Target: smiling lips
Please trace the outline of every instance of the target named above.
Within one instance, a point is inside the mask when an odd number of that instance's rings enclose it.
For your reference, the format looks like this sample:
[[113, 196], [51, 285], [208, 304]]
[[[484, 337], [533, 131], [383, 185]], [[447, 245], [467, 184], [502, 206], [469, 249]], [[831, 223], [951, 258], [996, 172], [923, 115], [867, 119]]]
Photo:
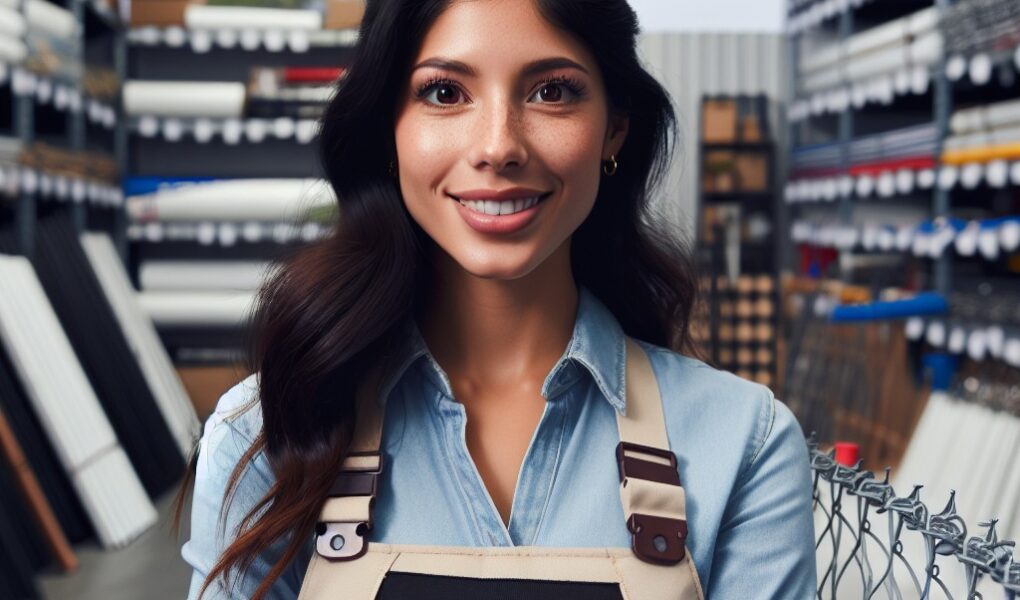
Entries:
[[448, 195], [458, 202], [458, 211], [469, 226], [482, 233], [510, 233], [520, 230], [530, 223], [539, 210], [543, 200], [549, 197], [552, 193], [526, 188], [512, 188], [504, 191], [488, 190], [474, 190]]

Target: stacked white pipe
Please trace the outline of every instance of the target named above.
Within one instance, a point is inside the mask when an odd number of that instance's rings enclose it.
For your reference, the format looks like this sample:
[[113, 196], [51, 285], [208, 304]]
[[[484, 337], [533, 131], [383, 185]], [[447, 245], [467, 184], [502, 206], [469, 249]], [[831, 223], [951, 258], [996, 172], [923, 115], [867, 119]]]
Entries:
[[130, 31], [130, 41], [140, 45], [153, 45], [164, 44], [171, 47], [183, 47], [186, 43], [195, 53], [205, 53], [216, 47], [227, 49], [236, 48], [253, 51], [263, 48], [270, 52], [281, 52], [287, 50], [297, 53], [307, 52], [312, 46], [350, 46], [357, 42], [356, 29], [335, 31], [322, 29], [323, 21], [321, 12], [314, 10], [286, 9], [234, 6], [210, 6], [192, 3], [185, 9], [184, 27], [174, 26], [164, 28], [146, 27]]
[[[323, 179], [239, 179], [169, 185], [151, 193], [128, 198], [128, 213], [132, 223], [129, 235], [154, 242], [179, 239], [190, 233], [196, 234], [198, 243], [231, 245], [244, 241], [290, 241], [296, 239], [310, 241], [328, 233], [329, 225], [310, 217], [309, 213], [335, 206], [335, 194]], [[236, 326], [244, 323], [251, 313], [255, 292], [271, 271], [273, 265], [263, 262], [239, 261], [146, 261], [140, 265], [141, 292], [138, 297], [142, 306], [159, 327], [179, 327]], [[271, 238], [261, 237], [271, 229]]]
[[45, 431], [104, 547], [114, 548], [126, 545], [157, 522], [157, 514], [120, 444], [28, 260], [22, 257], [0, 255], [0, 339]]
[[842, 42], [832, 42], [809, 51], [803, 51], [799, 66], [803, 90], [809, 97], [792, 102], [788, 111], [791, 121], [800, 121], [812, 115], [843, 112], [852, 106], [859, 108], [871, 103], [890, 104], [897, 95], [922, 94], [926, 92], [930, 83], [932, 66], [940, 59], [943, 51], [943, 38], [938, 28], [939, 14], [936, 8], [932, 7], [859, 33]]
[[301, 144], [311, 143], [318, 134], [318, 122], [313, 119], [295, 119], [288, 117], [272, 119], [244, 118], [246, 89], [242, 82], [170, 81], [137, 80], [125, 82], [122, 93], [125, 113], [134, 119], [134, 130], [143, 137], [150, 138], [161, 135], [167, 141], [178, 141], [187, 133], [200, 143], [206, 143], [218, 136], [227, 144], [237, 144], [244, 140], [255, 144], [269, 138], [282, 139], [295, 138]]
[[[996, 530], [1000, 540], [1020, 538], [1020, 471], [1016, 467], [1016, 458], [1020, 452], [1020, 417], [961, 399], [948, 392], [934, 392], [930, 397], [899, 467], [894, 474], [894, 486], [900, 494], [907, 492], [916, 484], [923, 484], [922, 499], [931, 511], [939, 511], [947, 501], [951, 490], [955, 490], [957, 510], [969, 527], [967, 537], [984, 536], [986, 530], [978, 528], [978, 524], [993, 518], [999, 519]], [[953, 589], [966, 590], [963, 567], [952, 556], [940, 559], [941, 570], [940, 577]], [[918, 538], [905, 544], [904, 553], [915, 562], [924, 560], [924, 549]], [[986, 576], [978, 589], [987, 598], [995, 597], [1002, 591]]]
[[794, 221], [790, 229], [791, 239], [796, 243], [803, 243], [819, 247], [835, 248], [844, 251], [862, 250], [870, 252], [898, 252], [924, 258], [937, 258], [951, 250], [964, 257], [978, 256], [992, 262], [1020, 249], [1020, 216], [998, 219], [962, 221], [941, 219], [914, 223], [876, 222], [849, 224], [836, 221], [803, 219]]

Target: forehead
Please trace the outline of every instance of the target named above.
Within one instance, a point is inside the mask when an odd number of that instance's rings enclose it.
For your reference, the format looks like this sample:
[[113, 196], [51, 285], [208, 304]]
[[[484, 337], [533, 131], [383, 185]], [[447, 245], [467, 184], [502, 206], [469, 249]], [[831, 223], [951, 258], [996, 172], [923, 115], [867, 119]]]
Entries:
[[537, 59], [556, 55], [565, 56], [587, 66], [593, 63], [593, 59], [581, 43], [568, 33], [555, 27], [540, 14], [535, 0], [453, 0], [427, 31], [416, 59], [420, 60], [439, 55], [477, 65], [483, 70], [504, 67], [508, 68]]

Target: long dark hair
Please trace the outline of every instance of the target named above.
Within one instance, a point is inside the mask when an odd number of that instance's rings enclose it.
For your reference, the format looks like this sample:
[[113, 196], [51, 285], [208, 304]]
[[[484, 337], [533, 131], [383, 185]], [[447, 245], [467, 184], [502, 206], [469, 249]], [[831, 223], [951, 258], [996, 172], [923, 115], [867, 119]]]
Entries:
[[[246, 466], [263, 450], [277, 479], [268, 492], [240, 523], [236, 536], [208, 575], [203, 591], [217, 578], [245, 571], [259, 554], [283, 538], [286, 548], [254, 595], [260, 600], [311, 537], [322, 505], [349, 444], [354, 420], [353, 397], [359, 374], [400, 343], [397, 324], [414, 309], [431, 280], [427, 251], [431, 240], [406, 211], [396, 180], [387, 171], [395, 157], [394, 133], [395, 104], [424, 34], [451, 0], [368, 0], [354, 57], [321, 121], [320, 160], [338, 199], [340, 216], [333, 235], [291, 258], [261, 290], [252, 325], [251, 369], [257, 373], [264, 428], [231, 473], [221, 513], [225, 512]], [[571, 260], [575, 282], [588, 288], [613, 312], [628, 335], [682, 352], [688, 351], [688, 321], [697, 288], [686, 245], [649, 206], [649, 195], [661, 182], [677, 140], [676, 120], [668, 94], [640, 64], [636, 51], [638, 21], [626, 0], [535, 0], [546, 20], [581, 40], [595, 57], [602, 73], [611, 110], [629, 114], [629, 131], [620, 152], [617, 174], [603, 178], [592, 212], [571, 238]], [[182, 484], [178, 510], [192, 481]]]

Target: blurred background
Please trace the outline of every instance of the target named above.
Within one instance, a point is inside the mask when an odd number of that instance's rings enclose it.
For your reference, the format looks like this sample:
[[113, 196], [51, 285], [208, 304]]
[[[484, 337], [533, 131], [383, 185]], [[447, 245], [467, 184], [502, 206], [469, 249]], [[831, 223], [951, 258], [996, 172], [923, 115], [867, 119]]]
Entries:
[[[1020, 535], [1020, 18], [1017, 0], [716, 0], [630, 0], [642, 23], [641, 58], [674, 98], [683, 142], [654, 204], [696, 252], [704, 294], [691, 329], [706, 361], [771, 387], [814, 437], [821, 596], [859, 598], [879, 583], [889, 552], [873, 551], [874, 570], [860, 560], [868, 505], [920, 532], [904, 551], [920, 581], [900, 577], [904, 597], [925, 597], [940, 540], [942, 576], [960, 598], [981, 587], [990, 599], [1020, 591], [1020, 568], [1002, 541]], [[168, 525], [169, 507], [196, 435], [222, 393], [247, 375], [242, 357], [247, 313], [258, 285], [278, 260], [327, 234], [338, 213], [316, 162], [317, 120], [351, 54], [364, 8], [362, 0], [0, 0], [0, 598], [184, 598], [191, 570], [183, 561]], [[864, 588], [834, 585], [845, 563]]]

